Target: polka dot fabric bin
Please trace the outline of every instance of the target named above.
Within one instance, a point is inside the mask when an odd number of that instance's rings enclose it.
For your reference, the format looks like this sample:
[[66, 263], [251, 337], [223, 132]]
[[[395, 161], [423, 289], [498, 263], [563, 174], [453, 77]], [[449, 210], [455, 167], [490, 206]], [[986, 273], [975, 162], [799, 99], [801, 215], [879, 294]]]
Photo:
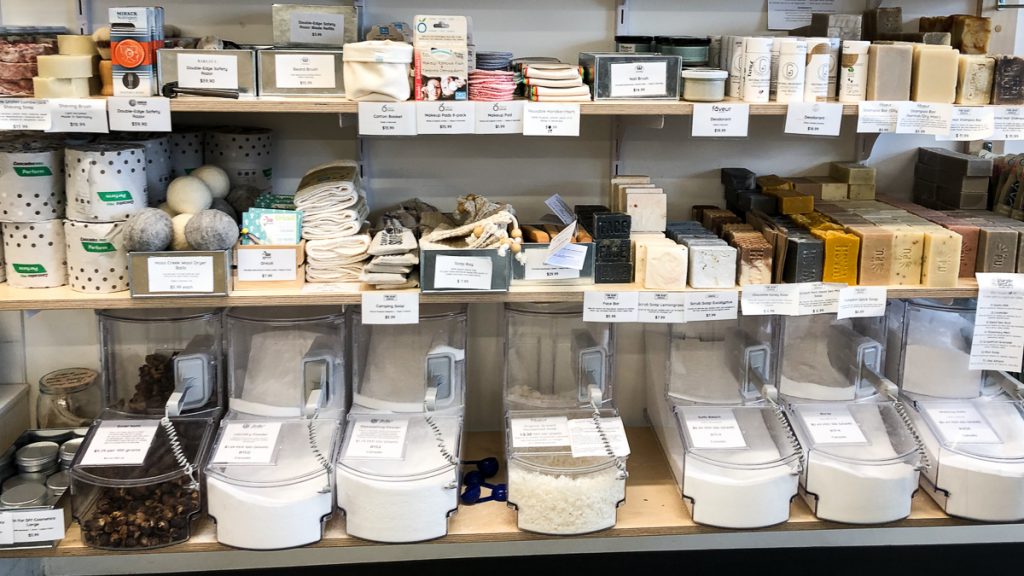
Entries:
[[35, 143], [23, 142], [0, 143], [0, 222], [37, 222], [63, 218], [65, 214], [64, 190], [65, 182], [63, 155], [63, 147], [54, 143]]
[[90, 223], [66, 221], [64, 225], [66, 242], [68, 269], [68, 283], [74, 291], [86, 293], [110, 293], [124, 291], [129, 288], [128, 277], [128, 261], [123, 242], [123, 223], [118, 222], [106, 223]]
[[66, 214], [69, 220], [109, 222], [125, 220], [130, 215], [141, 210], [147, 206], [146, 156], [142, 145], [125, 143], [98, 143], [68, 147], [65, 151], [65, 160], [67, 207]]
[[20, 288], [41, 288], [58, 287], [67, 284], [67, 265], [63, 220], [51, 220], [42, 222], [26, 223], [3, 223], [2, 227], [7, 281], [10, 286]]
[[171, 162], [172, 167], [171, 174], [172, 179], [189, 174], [193, 170], [204, 164], [204, 134], [199, 128], [180, 128], [176, 126], [174, 132], [170, 134]]
[[242, 185], [252, 186], [264, 192], [271, 192], [273, 163], [272, 150], [272, 131], [268, 129], [228, 127], [213, 129], [207, 133], [205, 141], [205, 158], [207, 163], [218, 166], [226, 171], [233, 188]]
[[166, 200], [167, 189], [172, 178], [172, 171], [171, 143], [169, 134], [145, 133], [122, 133], [112, 137], [108, 137], [107, 141], [118, 143], [130, 143], [141, 144], [144, 148], [146, 163], [147, 193], [147, 202], [155, 207]]

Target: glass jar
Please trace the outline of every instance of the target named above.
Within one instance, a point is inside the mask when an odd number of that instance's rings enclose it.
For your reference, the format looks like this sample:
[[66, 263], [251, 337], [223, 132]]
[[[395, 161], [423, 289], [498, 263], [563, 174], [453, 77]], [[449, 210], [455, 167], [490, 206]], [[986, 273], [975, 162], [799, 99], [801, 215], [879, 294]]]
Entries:
[[59, 428], [87, 426], [100, 414], [102, 402], [98, 371], [87, 368], [67, 368], [48, 373], [39, 380], [36, 415], [39, 428]]

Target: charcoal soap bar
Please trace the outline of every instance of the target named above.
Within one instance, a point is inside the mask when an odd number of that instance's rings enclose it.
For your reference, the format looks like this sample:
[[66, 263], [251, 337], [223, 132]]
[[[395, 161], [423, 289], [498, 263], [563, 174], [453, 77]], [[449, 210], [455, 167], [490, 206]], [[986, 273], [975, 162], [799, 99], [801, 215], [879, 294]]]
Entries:
[[604, 238], [595, 240], [597, 244], [596, 253], [596, 261], [601, 262], [629, 262], [631, 259], [631, 243], [630, 239]]
[[992, 103], [997, 105], [1016, 104], [1024, 104], [1024, 58], [1016, 56], [1005, 55], [997, 57], [996, 61]]
[[632, 262], [607, 262], [597, 261], [595, 264], [595, 283], [599, 284], [620, 283], [631, 283], [633, 280], [633, 266]]
[[987, 159], [972, 155], [939, 148], [923, 148], [918, 150], [918, 162], [923, 165], [939, 169], [951, 173], [967, 176], [991, 176], [993, 169], [992, 159]]
[[824, 249], [823, 242], [810, 236], [788, 236], [783, 277], [783, 281], [787, 283], [812, 282], [821, 280], [823, 268]]
[[574, 212], [578, 223], [585, 228], [589, 232], [593, 235], [593, 214], [601, 212], [609, 212], [609, 208], [602, 205], [576, 205], [574, 208]]
[[628, 239], [631, 231], [631, 218], [629, 215], [615, 212], [606, 212], [604, 213], [595, 213], [593, 217], [594, 221], [592, 234], [596, 239]]
[[720, 175], [722, 184], [727, 187], [739, 190], [742, 189], [751, 189], [755, 188], [755, 173], [745, 168], [722, 168]]

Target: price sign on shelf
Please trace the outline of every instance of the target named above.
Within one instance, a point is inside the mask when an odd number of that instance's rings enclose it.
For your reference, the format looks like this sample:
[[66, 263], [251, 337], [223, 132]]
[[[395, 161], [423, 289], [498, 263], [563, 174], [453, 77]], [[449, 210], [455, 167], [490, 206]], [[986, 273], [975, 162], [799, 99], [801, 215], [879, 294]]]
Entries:
[[993, 108], [994, 111], [992, 139], [1005, 141], [1014, 140], [1024, 140], [1024, 107], [1016, 106], [998, 106]]
[[493, 264], [491, 259], [486, 257], [471, 257], [438, 255], [435, 259], [434, 288], [473, 290], [491, 290]]
[[0, 99], [0, 130], [48, 130], [51, 125], [50, 105], [47, 100], [37, 99], [24, 99], [14, 98], [12, 99]]
[[220, 443], [212, 460], [214, 463], [237, 464], [271, 464], [274, 459], [282, 422], [275, 422], [240, 421], [228, 423], [225, 427]]
[[361, 316], [363, 324], [417, 324], [419, 320], [419, 292], [363, 292], [362, 297], [362, 303]]
[[639, 300], [637, 292], [607, 292], [589, 291], [584, 293], [584, 322], [637, 322]]
[[161, 97], [136, 98], [132, 97], [109, 97], [107, 100], [110, 129], [121, 131], [143, 131], [166, 132], [171, 131], [171, 122], [170, 99]]
[[521, 134], [523, 130], [523, 100], [502, 102], [477, 102], [475, 112], [475, 134]]
[[766, 284], [743, 286], [741, 299], [742, 313], [749, 316], [760, 315], [798, 315], [800, 301], [799, 294], [800, 285], [796, 284]]
[[898, 115], [896, 132], [900, 134], [931, 135], [944, 136], [950, 132], [953, 112], [953, 106], [949, 104], [941, 104], [917, 102], [902, 102]]
[[739, 449], [748, 447], [744, 436], [732, 410], [728, 409], [708, 407], [687, 407], [683, 412], [685, 426], [693, 448], [700, 449]]
[[160, 423], [153, 420], [128, 421], [106, 420], [97, 429], [81, 461], [81, 465], [143, 465]]
[[416, 102], [358, 102], [358, 122], [360, 135], [385, 136], [412, 136], [417, 135]]
[[53, 132], [72, 132], [105, 133], [109, 132], [106, 103], [106, 99], [54, 99], [49, 100], [51, 111], [51, 125], [48, 131]]
[[953, 108], [950, 132], [945, 135], [936, 135], [937, 140], [971, 141], [990, 138], [994, 131], [994, 110], [990, 107], [975, 107], [959, 106]]
[[451, 101], [433, 102], [422, 101], [416, 103], [416, 114], [417, 130], [419, 134], [473, 134], [476, 124], [475, 119], [476, 103], [467, 101], [455, 102]]
[[177, 68], [179, 85], [183, 88], [209, 88], [238, 90], [237, 57], [234, 55], [218, 55], [215, 50], [208, 53], [200, 54], [177, 54]]
[[564, 103], [526, 102], [524, 106], [523, 119], [523, 134], [527, 136], [579, 136], [580, 124], [580, 105]]
[[897, 127], [897, 123], [900, 106], [900, 102], [890, 101], [863, 101], [858, 103], [858, 118], [857, 133], [894, 133]]
[[697, 292], [686, 292], [685, 311], [685, 322], [720, 320], [735, 320], [738, 315], [739, 293], [735, 291], [712, 292], [708, 291], [701, 291]]
[[686, 321], [685, 313], [686, 293], [682, 292], [638, 292], [638, 321], [648, 323], [682, 323]]
[[846, 286], [842, 284], [817, 282], [799, 283], [797, 315], [810, 315], [828, 313], [836, 313], [838, 309], [838, 301], [841, 288]]
[[214, 286], [214, 268], [213, 257], [209, 256], [154, 257], [147, 258], [147, 273], [150, 292], [169, 292], [196, 293], [213, 292]]
[[690, 134], [694, 137], [744, 137], [748, 136], [749, 112], [749, 104], [733, 103], [698, 104], [693, 104], [692, 129]]
[[792, 103], [787, 105], [787, 114], [785, 128], [785, 133], [816, 136], [840, 136], [843, 108], [843, 104], [835, 103]]
[[839, 294], [837, 319], [864, 317], [877, 317], [885, 315], [887, 300], [887, 288], [879, 286], [852, 286], [839, 289]]

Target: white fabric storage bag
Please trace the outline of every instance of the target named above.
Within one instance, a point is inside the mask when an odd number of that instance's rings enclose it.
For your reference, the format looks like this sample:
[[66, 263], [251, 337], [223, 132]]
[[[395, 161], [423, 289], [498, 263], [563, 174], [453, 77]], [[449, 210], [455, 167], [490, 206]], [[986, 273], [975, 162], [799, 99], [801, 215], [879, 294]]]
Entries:
[[405, 101], [411, 97], [410, 75], [413, 51], [412, 45], [402, 42], [384, 41], [368, 41], [345, 44], [343, 50], [345, 96], [351, 100], [364, 101]]

